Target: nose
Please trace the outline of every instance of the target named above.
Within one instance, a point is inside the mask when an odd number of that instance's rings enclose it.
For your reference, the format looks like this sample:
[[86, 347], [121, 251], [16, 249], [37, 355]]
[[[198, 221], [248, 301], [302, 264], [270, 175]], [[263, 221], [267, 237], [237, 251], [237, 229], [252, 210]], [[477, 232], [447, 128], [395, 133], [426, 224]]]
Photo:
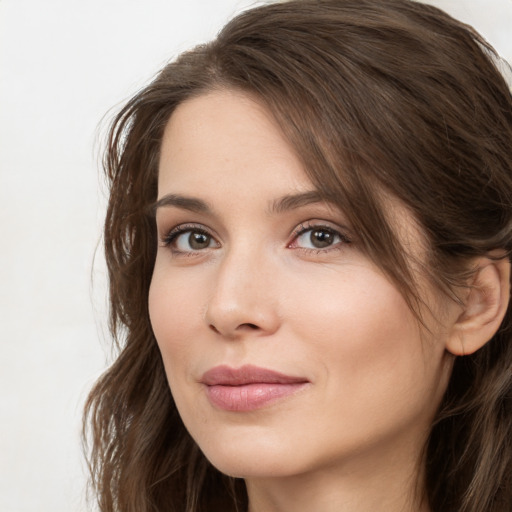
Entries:
[[225, 256], [215, 269], [216, 277], [213, 281], [213, 289], [206, 306], [205, 320], [209, 328], [219, 335], [229, 339], [235, 339], [250, 335], [263, 336], [270, 335], [278, 330], [280, 322], [278, 308], [278, 295], [276, 276], [272, 264], [255, 251], [245, 250], [233, 250]]

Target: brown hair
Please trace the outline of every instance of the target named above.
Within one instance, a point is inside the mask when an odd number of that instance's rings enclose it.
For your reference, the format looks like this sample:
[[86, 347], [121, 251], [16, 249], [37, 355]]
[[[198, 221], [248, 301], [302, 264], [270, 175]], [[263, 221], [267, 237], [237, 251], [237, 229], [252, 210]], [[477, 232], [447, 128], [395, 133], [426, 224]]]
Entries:
[[[512, 94], [496, 67], [494, 50], [472, 29], [433, 7], [407, 0], [292, 0], [251, 9], [232, 20], [211, 43], [193, 49], [165, 67], [151, 84], [130, 100], [113, 121], [104, 163], [111, 190], [104, 235], [110, 282], [111, 329], [120, 351], [116, 360], [94, 387], [87, 402], [85, 421], [91, 445], [90, 466], [101, 512], [197, 511], [242, 511], [248, 506], [243, 482], [223, 476], [207, 462], [182, 424], [170, 393], [160, 355], [149, 321], [147, 297], [157, 248], [155, 221], [149, 207], [156, 200], [159, 151], [164, 128], [177, 104], [213, 89], [236, 88], [257, 96], [272, 112], [320, 193], [342, 205], [369, 256], [390, 276], [415, 310], [419, 300], [407, 258], [383, 212], [379, 191], [386, 190], [408, 208], [428, 239], [428, 272], [432, 281], [457, 301], [453, 289], [467, 277], [467, 261], [499, 248], [509, 258], [512, 251]], [[502, 512], [512, 509], [512, 316], [511, 307], [494, 338], [473, 355], [456, 358], [450, 383], [435, 420], [425, 452], [427, 498], [433, 511]]]

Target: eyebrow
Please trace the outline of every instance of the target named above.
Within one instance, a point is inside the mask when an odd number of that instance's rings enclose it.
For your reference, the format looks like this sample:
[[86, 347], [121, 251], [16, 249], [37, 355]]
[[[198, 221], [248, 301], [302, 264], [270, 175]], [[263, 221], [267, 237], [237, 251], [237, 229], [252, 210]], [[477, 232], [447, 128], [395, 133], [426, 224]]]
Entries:
[[315, 190], [305, 192], [287, 195], [273, 201], [270, 208], [270, 213], [281, 213], [292, 210], [315, 203], [327, 203], [326, 199], [321, 194]]
[[[209, 214], [213, 212], [212, 207], [205, 201], [201, 199], [193, 197], [170, 193], [165, 195], [154, 203], [150, 210], [155, 214], [159, 208], [168, 207], [175, 207], [197, 213]], [[300, 208], [307, 205], [317, 203], [329, 203], [319, 192], [313, 190], [296, 194], [286, 195], [271, 202], [269, 210], [270, 214], [276, 214]]]
[[175, 194], [166, 194], [152, 205], [151, 210], [154, 214], [159, 208], [166, 207], [174, 207], [198, 213], [211, 213], [212, 209], [207, 202], [197, 198]]

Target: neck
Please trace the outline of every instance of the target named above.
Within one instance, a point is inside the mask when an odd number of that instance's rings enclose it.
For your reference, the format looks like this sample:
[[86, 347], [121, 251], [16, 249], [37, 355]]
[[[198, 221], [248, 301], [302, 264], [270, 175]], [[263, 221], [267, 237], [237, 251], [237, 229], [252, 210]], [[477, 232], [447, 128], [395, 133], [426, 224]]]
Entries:
[[249, 502], [249, 512], [334, 512], [430, 512], [428, 504], [421, 499], [424, 477], [423, 472], [419, 469], [421, 456], [412, 457], [407, 461], [401, 456], [388, 452], [376, 457], [357, 457], [357, 460], [347, 461], [343, 464], [288, 477], [251, 478], [246, 480]]

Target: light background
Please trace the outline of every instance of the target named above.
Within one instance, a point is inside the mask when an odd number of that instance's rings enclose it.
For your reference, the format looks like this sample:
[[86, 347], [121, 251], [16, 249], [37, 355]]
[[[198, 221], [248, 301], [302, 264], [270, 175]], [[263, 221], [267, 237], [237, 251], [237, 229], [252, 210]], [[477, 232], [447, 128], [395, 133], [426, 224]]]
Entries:
[[[101, 118], [144, 85], [167, 60], [195, 44], [210, 39], [230, 16], [255, 2], [246, 0], [0, 0], [0, 437], [0, 512], [65, 512], [89, 510], [84, 499], [85, 475], [80, 446], [81, 409], [88, 390], [110, 357], [106, 321], [104, 266], [100, 249], [94, 258], [99, 239], [106, 195], [99, 169], [98, 149], [105, 125]], [[440, 0], [432, 1], [480, 30], [507, 60], [512, 61], [512, 0]]]

